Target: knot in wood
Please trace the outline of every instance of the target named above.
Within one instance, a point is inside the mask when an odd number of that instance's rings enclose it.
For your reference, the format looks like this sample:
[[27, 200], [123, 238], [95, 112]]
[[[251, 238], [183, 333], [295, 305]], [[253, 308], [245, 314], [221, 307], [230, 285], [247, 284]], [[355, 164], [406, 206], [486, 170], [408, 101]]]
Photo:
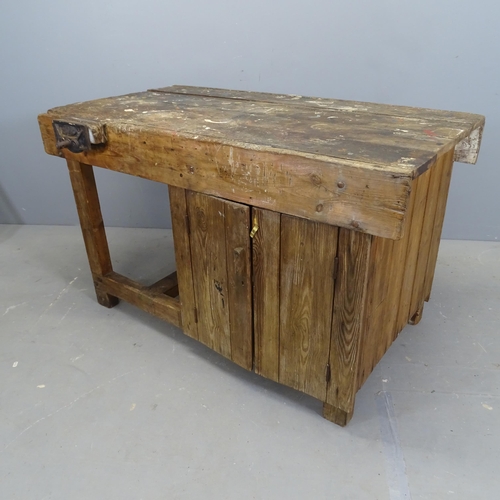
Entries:
[[319, 186], [322, 184], [322, 180], [321, 177], [316, 174], [311, 174], [310, 178], [312, 183], [317, 186]]

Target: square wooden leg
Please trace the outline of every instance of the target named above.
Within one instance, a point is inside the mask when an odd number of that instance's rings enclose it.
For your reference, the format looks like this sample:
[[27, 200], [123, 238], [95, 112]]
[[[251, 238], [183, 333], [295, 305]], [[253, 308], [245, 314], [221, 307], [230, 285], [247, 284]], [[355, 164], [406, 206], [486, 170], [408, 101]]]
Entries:
[[339, 408], [324, 402], [323, 407], [323, 417], [328, 420], [338, 425], [343, 427], [347, 425], [351, 419], [353, 415], [353, 408], [349, 413]]
[[[92, 166], [72, 160], [67, 160], [70, 177], [83, 236], [91, 270], [95, 284], [96, 278], [101, 278], [112, 271], [112, 265], [102, 217], [96, 185]], [[118, 298], [103, 292], [96, 287], [97, 300], [102, 305], [109, 308], [115, 306], [118, 302]]]

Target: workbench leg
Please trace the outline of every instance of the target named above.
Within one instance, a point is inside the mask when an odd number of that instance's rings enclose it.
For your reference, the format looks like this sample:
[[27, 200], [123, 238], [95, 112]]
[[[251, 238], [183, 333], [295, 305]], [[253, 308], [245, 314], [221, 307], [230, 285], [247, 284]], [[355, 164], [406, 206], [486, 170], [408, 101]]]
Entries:
[[349, 413], [339, 408], [327, 403], [323, 403], [323, 417], [328, 420], [338, 425], [343, 427], [347, 425], [351, 419], [353, 415], [353, 408]]
[[424, 305], [422, 304], [413, 315], [410, 319], [409, 322], [409, 324], [414, 325], [416, 325], [421, 321], [423, 312]]
[[[112, 267], [100, 205], [92, 166], [72, 160], [67, 160], [68, 167], [81, 227], [92, 275], [95, 283], [97, 278], [104, 276], [112, 271]], [[102, 305], [109, 308], [114, 306], [119, 302], [118, 298], [101, 291], [96, 287], [97, 300]]]

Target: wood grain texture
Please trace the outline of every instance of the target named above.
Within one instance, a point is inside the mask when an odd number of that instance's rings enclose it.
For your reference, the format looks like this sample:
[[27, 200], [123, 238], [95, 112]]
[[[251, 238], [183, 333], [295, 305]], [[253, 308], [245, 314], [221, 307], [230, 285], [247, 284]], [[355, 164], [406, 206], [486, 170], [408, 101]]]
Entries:
[[[434, 164], [437, 158], [459, 144], [465, 162], [477, 157], [485, 117], [472, 114], [324, 99], [199, 88], [170, 87], [156, 91], [137, 93], [54, 108], [38, 117], [45, 148], [48, 153], [190, 189], [260, 207], [395, 239], [402, 235], [402, 220], [407, 208], [410, 180], [419, 176]], [[54, 120], [105, 123], [106, 145], [93, 145], [90, 151], [74, 153], [56, 147], [52, 124]]]
[[[94, 278], [105, 275], [112, 271], [112, 265], [103, 221], [99, 201], [92, 165], [69, 160], [67, 163], [76, 205], [90, 267]], [[118, 303], [118, 299], [114, 296], [104, 292], [96, 287], [97, 302], [106, 307], [112, 307]]]
[[254, 346], [254, 372], [275, 381], [279, 380], [280, 305], [280, 256], [281, 246], [280, 242], [281, 220], [279, 213], [253, 208], [252, 213], [252, 221], [257, 223], [259, 228], [252, 240], [253, 284]]
[[386, 346], [388, 337], [392, 338], [391, 323], [390, 318], [397, 314], [397, 309], [390, 302], [389, 296], [391, 289], [391, 284], [394, 278], [393, 248], [395, 241], [373, 236], [368, 265], [368, 280], [366, 296], [365, 319], [360, 344], [360, 359], [358, 371], [358, 389], [364, 383], [378, 361], [378, 353], [381, 348]]
[[439, 247], [444, 220], [453, 166], [453, 154], [449, 153], [444, 159], [443, 164], [438, 197], [430, 246], [429, 256], [427, 266], [423, 292], [425, 300], [429, 301], [435, 271]]
[[[195, 136], [217, 140], [222, 144], [234, 145], [251, 144], [261, 150], [273, 148], [346, 160], [360, 161], [369, 164], [401, 166], [411, 171], [421, 171], [433, 157], [452, 148], [457, 142], [468, 136], [470, 124], [439, 121], [371, 113], [354, 109], [346, 110], [312, 109], [308, 106], [298, 105], [293, 101], [274, 103], [205, 97], [201, 96], [145, 92], [76, 104], [50, 110], [51, 115], [76, 116], [106, 119], [106, 126], [120, 122], [146, 128], [163, 129], [178, 135]], [[480, 121], [479, 115], [472, 115], [474, 123]]]
[[189, 230], [189, 224], [187, 208], [186, 193], [184, 189], [169, 186], [169, 194], [175, 257], [177, 269], [177, 276], [181, 308], [182, 326], [184, 333], [193, 338], [198, 339], [197, 317], [192, 264], [191, 249]]
[[231, 348], [229, 306], [229, 298], [226, 255], [225, 205], [223, 200], [204, 195], [196, 192], [187, 191], [187, 202], [191, 240], [191, 252], [196, 306], [198, 314], [198, 340], [231, 360]]
[[332, 317], [334, 282], [334, 269], [337, 246], [338, 229], [328, 225], [282, 215], [281, 219], [280, 312], [280, 349], [279, 382], [311, 395], [321, 400], [325, 400]]
[[353, 411], [355, 395], [357, 390], [357, 378], [361, 338], [364, 328], [368, 265], [372, 236], [342, 229], [339, 232], [338, 254], [339, 262], [338, 276], [335, 285], [330, 352], [331, 379], [328, 384], [326, 402], [344, 412], [349, 413]]
[[[412, 195], [405, 234], [401, 240], [393, 241], [377, 237], [373, 237], [369, 261], [368, 282], [366, 305], [366, 319], [361, 344], [361, 354], [358, 375], [358, 388], [360, 388], [400, 332], [402, 327], [397, 327], [398, 313], [401, 302], [406, 300], [401, 293], [405, 276], [408, 270], [408, 257], [410, 242], [412, 236], [411, 225], [413, 218], [415, 203], [417, 199], [417, 191], [422, 194], [417, 185], [415, 185]], [[415, 181], [415, 184], [421, 184], [422, 176]], [[418, 243], [422, 249], [422, 238]]]
[[[475, 163], [480, 148], [484, 117], [472, 114], [296, 96], [176, 86], [55, 108], [38, 117], [46, 152], [67, 160], [88, 256], [99, 302], [110, 307], [121, 298], [184, 329], [186, 333], [240, 365], [322, 400], [324, 417], [344, 426], [352, 416], [356, 392], [407, 322], [418, 322], [432, 285], [450, 181], [453, 160]], [[113, 272], [91, 164], [169, 184], [177, 272], [148, 287]], [[85, 125], [85, 152], [71, 153], [71, 136], [56, 144], [53, 123], [59, 120], [64, 130], [68, 123]]]
[[407, 216], [405, 223], [405, 232], [403, 236], [400, 240], [394, 242], [392, 249], [392, 268], [391, 279], [389, 283], [389, 290], [387, 298], [389, 308], [387, 317], [388, 327], [386, 331], [385, 341], [379, 342], [374, 356], [373, 367], [378, 362], [399, 333], [397, 329], [398, 312], [401, 299], [401, 291], [406, 270], [406, 256], [408, 252], [408, 247], [412, 236], [411, 227], [418, 189], [421, 178], [419, 176], [413, 183], [411, 196]]
[[482, 137], [484, 126], [480, 125], [471, 132], [469, 136], [463, 139], [455, 146], [454, 155], [454, 161], [464, 163], [476, 164], [479, 153]]
[[[373, 237], [369, 262], [366, 308], [366, 319], [361, 344], [361, 353], [358, 374], [358, 388], [360, 388], [394, 340], [408, 321], [415, 325], [421, 319], [424, 299], [423, 288], [431, 243], [430, 234], [433, 230], [443, 168], [452, 156], [454, 152], [449, 152], [441, 158], [428, 174], [429, 178], [422, 176], [414, 181], [405, 233], [402, 239], [395, 241], [377, 237]], [[407, 302], [411, 292], [411, 303]], [[403, 289], [406, 284], [406, 296]], [[421, 209], [415, 210], [419, 204]], [[410, 278], [413, 274], [413, 284]]]
[[409, 311], [409, 315], [411, 324], [417, 324], [421, 319], [425, 299], [424, 288], [429, 257], [431, 249], [432, 237], [436, 215], [441, 181], [444, 164], [449, 162], [450, 158], [453, 154], [453, 150], [439, 158], [437, 164], [430, 170], [430, 178], [420, 243], [416, 259], [416, 268], [411, 300]]
[[228, 297], [231, 345], [231, 358], [235, 363], [251, 371], [253, 363], [253, 349], [252, 298], [251, 254], [250, 241], [250, 208], [236, 203], [225, 201], [225, 217], [226, 253], [228, 284]]
[[147, 312], [167, 321], [177, 327], [181, 328], [180, 304], [178, 300], [164, 294], [151, 291], [148, 287], [115, 272], [111, 272], [104, 276], [95, 277], [96, 288], [102, 293], [112, 295], [124, 300], [142, 309]]
[[301, 106], [317, 110], [321, 109], [349, 113], [357, 113], [369, 115], [385, 115], [400, 118], [418, 120], [425, 120], [449, 123], [455, 123], [463, 127], [470, 127], [472, 131], [479, 125], [484, 123], [484, 116], [460, 112], [374, 103], [305, 96], [245, 91], [213, 88], [174, 85], [150, 90], [152, 92], [160, 92], [172, 94], [190, 95], [228, 99], [252, 101], [271, 104]]
[[323, 403], [323, 417], [328, 420], [342, 427], [346, 426], [352, 418], [353, 414], [353, 409], [348, 412], [327, 403]]
[[397, 316], [397, 304], [391, 303], [391, 289], [394, 267], [393, 268], [394, 241], [383, 240], [388, 244], [384, 244], [383, 257], [383, 264], [379, 270], [380, 277], [379, 281], [383, 280], [387, 287], [385, 297], [377, 305], [376, 302], [370, 316], [364, 329], [372, 338], [369, 344], [370, 348], [370, 355], [364, 375], [364, 378], [368, 376], [381, 358], [392, 342], [392, 323], [391, 318]]
[[107, 124], [108, 141], [105, 147], [77, 154], [64, 149], [60, 152], [55, 147], [50, 115], [39, 117], [47, 153], [85, 161], [94, 165], [258, 207], [396, 239], [400, 237], [409, 191], [412, 173], [405, 167], [389, 167], [379, 168], [359, 162], [300, 154], [275, 148], [270, 151], [261, 151], [248, 145], [222, 145], [213, 140], [169, 134], [156, 129], [145, 129], [135, 125]]
[[414, 286], [417, 264], [418, 253], [421, 246], [422, 231], [424, 226], [424, 219], [430, 180], [432, 171], [428, 171], [418, 179], [418, 184], [416, 188], [415, 201], [412, 218], [408, 228], [409, 237], [404, 274], [400, 295], [400, 299], [398, 311], [398, 318], [396, 324], [397, 332], [401, 331], [408, 322], [411, 316], [410, 307]]
[[177, 273], [176, 271], [159, 280], [148, 287], [152, 291], [159, 293], [163, 293], [172, 297], [176, 297], [179, 295], [178, 286], [178, 282]]

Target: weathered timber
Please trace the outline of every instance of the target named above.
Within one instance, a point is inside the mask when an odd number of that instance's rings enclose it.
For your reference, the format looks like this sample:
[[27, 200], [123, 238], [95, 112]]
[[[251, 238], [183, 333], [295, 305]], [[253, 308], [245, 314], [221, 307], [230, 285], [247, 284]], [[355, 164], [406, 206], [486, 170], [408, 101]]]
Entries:
[[[356, 393], [405, 325], [418, 323], [431, 290], [454, 160], [475, 164], [480, 146], [485, 117], [474, 114], [319, 98], [193, 87], [174, 86], [55, 108], [38, 117], [46, 153], [66, 158], [98, 301], [109, 308], [121, 298], [173, 324], [242, 367], [322, 400], [324, 417], [344, 427], [352, 417]], [[113, 272], [91, 164], [168, 184], [177, 271], [148, 286]]]
[[258, 374], [275, 381], [279, 381], [280, 303], [280, 284], [281, 224], [280, 214], [266, 210], [256, 208], [252, 209], [252, 225], [259, 228], [252, 238], [253, 280], [254, 348], [254, 369]]
[[[424, 110], [410, 108], [266, 94], [226, 91], [175, 87], [158, 91], [143, 92], [55, 108], [39, 117], [45, 148], [48, 153], [194, 190], [248, 204], [395, 239], [400, 238], [409, 195], [409, 182], [432, 166], [438, 157], [458, 145], [465, 162], [477, 157], [484, 118], [478, 115]], [[78, 153], [58, 147], [53, 128], [54, 120], [104, 124], [106, 143]]]
[[369, 262], [367, 299], [365, 313], [366, 319], [363, 330], [360, 363], [358, 367], [358, 388], [361, 386], [406, 323], [417, 324], [422, 319], [424, 301], [427, 296], [427, 288], [432, 279], [435, 266], [446, 201], [453, 158], [453, 150], [441, 156], [426, 178], [422, 176], [414, 181], [404, 236], [398, 242], [377, 237], [373, 238]]
[[484, 121], [483, 124], [474, 129], [470, 134], [470, 135], [461, 140], [455, 147], [454, 152], [454, 161], [464, 163], [476, 164], [479, 153], [484, 125]]
[[328, 384], [325, 402], [349, 414], [353, 412], [355, 395], [357, 391], [357, 373], [360, 355], [361, 338], [364, 326], [367, 283], [368, 261], [372, 237], [352, 231], [341, 229], [339, 233], [338, 253], [339, 261], [338, 273], [335, 285], [330, 350], [330, 356], [331, 378]]
[[432, 171], [428, 171], [418, 179], [416, 184], [415, 201], [411, 223], [408, 227], [409, 240], [404, 269], [404, 275], [400, 294], [400, 298], [396, 328], [398, 332], [407, 324], [412, 314], [410, 312], [410, 306], [413, 290], [418, 255], [424, 223], [424, 218], [430, 179]]
[[224, 217], [226, 240], [226, 253], [228, 284], [228, 297], [231, 345], [231, 358], [234, 362], [248, 370], [252, 370], [253, 358], [252, 334], [253, 330], [252, 319], [252, 291], [250, 231], [250, 212], [249, 207], [226, 201], [225, 206]]
[[[396, 276], [392, 256], [394, 243], [400, 242], [379, 237], [373, 237], [369, 256], [365, 313], [365, 319], [360, 341], [360, 357], [358, 369], [358, 389], [362, 385], [378, 361], [377, 354], [381, 348], [385, 348], [391, 327], [391, 318], [397, 311], [397, 305], [391, 304], [388, 297], [391, 291], [391, 285], [395, 280]], [[392, 339], [392, 330], [390, 336]]]
[[[159, 92], [170, 94], [175, 94], [250, 101], [257, 103], [302, 106], [317, 110], [327, 110], [351, 114], [377, 115], [388, 116], [411, 120], [419, 120], [422, 124], [433, 123], [446, 128], [453, 123], [471, 131], [476, 130], [485, 123], [484, 116], [468, 113], [403, 106], [315, 97], [310, 97], [297, 95], [277, 94], [224, 89], [220, 89], [174, 85], [172, 86], [149, 90], [154, 93]], [[433, 134], [425, 134], [432, 138]]]
[[[74, 196], [90, 267], [94, 277], [99, 277], [112, 272], [112, 266], [97, 190], [92, 166], [76, 161], [67, 160], [67, 163]], [[104, 292], [96, 287], [97, 299], [100, 304], [110, 308], [118, 303], [117, 297]]]
[[[298, 154], [278, 149], [267, 151], [244, 146], [221, 145], [216, 141], [196, 136], [188, 137], [165, 133], [157, 129], [145, 129], [132, 125], [123, 126], [118, 123], [114, 126], [110, 123], [107, 127], [108, 141], [102, 151], [98, 148], [77, 154], [64, 149], [59, 152], [66, 158], [81, 159], [90, 164], [254, 206], [396, 239], [400, 237], [412, 173], [404, 168], [383, 168], [347, 160]], [[47, 152], [59, 154], [54, 142], [50, 115], [42, 115], [40, 122]]]
[[437, 259], [444, 219], [453, 165], [453, 158], [450, 154], [443, 163], [442, 173], [439, 190], [433, 230], [431, 239], [429, 255], [423, 292], [426, 301], [429, 300]]
[[181, 326], [180, 304], [178, 300], [163, 294], [152, 291], [147, 287], [129, 278], [114, 272], [110, 272], [104, 276], [94, 277], [96, 288], [99, 292], [120, 298], [142, 309], [147, 312], [167, 321], [180, 328]]
[[185, 190], [171, 186], [169, 186], [169, 191], [170, 207], [172, 219], [172, 229], [174, 240], [174, 245], [175, 257], [177, 268], [177, 277], [183, 330], [188, 336], [198, 339], [197, 315], [194, 288], [190, 238], [186, 196]]
[[179, 295], [178, 286], [177, 272], [176, 271], [159, 280], [148, 287], [152, 291], [165, 294], [175, 298]]
[[346, 411], [342, 409], [332, 405], [325, 402], [323, 405], [323, 417], [328, 420], [342, 427], [346, 426], [352, 418], [353, 414], [353, 409]]
[[231, 360], [231, 341], [230, 330], [228, 276], [226, 257], [226, 239], [224, 215], [225, 211], [225, 201], [195, 192], [187, 191], [187, 203], [190, 232], [192, 264], [196, 307], [198, 320], [198, 340]]
[[282, 215], [281, 225], [280, 302], [280, 349], [279, 382], [311, 395], [321, 400], [325, 400], [327, 381], [326, 373], [329, 360], [330, 333], [332, 326], [332, 311], [334, 300], [334, 272], [337, 247], [338, 228], [289, 216]]
[[442, 172], [446, 164], [449, 163], [453, 154], [452, 150], [441, 157], [436, 166], [431, 170], [424, 217], [419, 249], [417, 253], [415, 275], [409, 312], [412, 324], [417, 324], [420, 320], [422, 316], [422, 312], [425, 299], [424, 289], [428, 264], [432, 246], [432, 238], [436, 216]]

